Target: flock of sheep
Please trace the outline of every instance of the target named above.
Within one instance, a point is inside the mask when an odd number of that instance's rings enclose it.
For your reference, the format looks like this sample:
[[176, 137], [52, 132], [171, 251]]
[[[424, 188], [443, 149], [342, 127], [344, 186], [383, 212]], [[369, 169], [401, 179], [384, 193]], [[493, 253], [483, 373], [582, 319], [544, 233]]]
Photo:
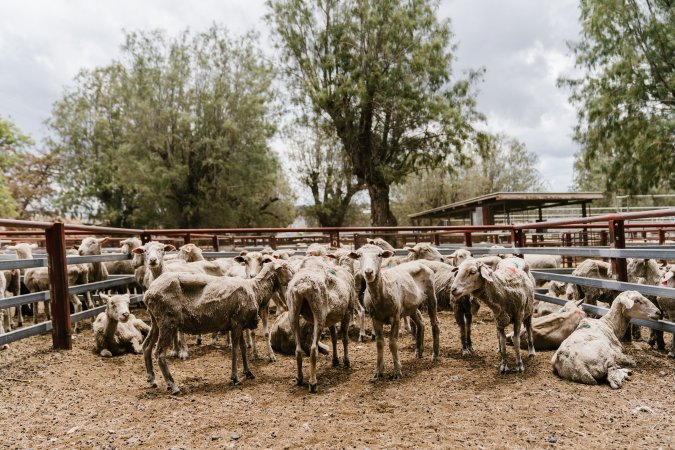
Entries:
[[[290, 250], [243, 251], [235, 258], [204, 259], [201, 249], [193, 244], [183, 245], [176, 254], [172, 245], [130, 239], [122, 241], [122, 252], [132, 256], [131, 260], [68, 265], [70, 285], [103, 280], [110, 274], [133, 274], [144, 291], [143, 299], [150, 317], [150, 326], [129, 312], [129, 294], [98, 295], [107, 306], [93, 323], [95, 353], [106, 357], [128, 353], [143, 353], [149, 386], [156, 387], [153, 352], [168, 388], [174, 394], [181, 392], [167, 365], [167, 353], [185, 360], [189, 353], [184, 333], [198, 335], [211, 334], [212, 343], [221, 337], [231, 344], [232, 382], [240, 385], [238, 362], [240, 352], [245, 379], [255, 378], [248, 364], [248, 347], [252, 347], [254, 360], [259, 358], [254, 332], [261, 318], [269, 362], [276, 362], [275, 351], [296, 355], [298, 385], [308, 385], [310, 392], [317, 392], [317, 353], [332, 354], [332, 365], [350, 367], [348, 329], [358, 316], [359, 340], [366, 340], [366, 315], [370, 315], [377, 354], [374, 377], [384, 378], [384, 325], [390, 326], [388, 344], [393, 364], [392, 379], [403, 376], [398, 351], [398, 336], [406, 330], [412, 334], [417, 359], [424, 357], [424, 314], [432, 325], [432, 361], [440, 361], [440, 329], [437, 317], [438, 308], [453, 308], [459, 331], [462, 356], [472, 355], [471, 327], [472, 317], [483, 304], [491, 310], [497, 330], [501, 373], [508, 373], [507, 343], [514, 345], [516, 373], [524, 370], [520, 349], [527, 349], [529, 358], [538, 350], [557, 350], [551, 360], [554, 372], [566, 379], [593, 385], [606, 380], [612, 388], [620, 388], [631, 372], [625, 367], [635, 363], [622, 352], [621, 340], [632, 319], [675, 319], [675, 299], [645, 297], [635, 291], [616, 292], [550, 282], [549, 295], [564, 296], [568, 301], [563, 308], [533, 299], [536, 283], [530, 269], [559, 267], [559, 257], [533, 255], [524, 259], [499, 255], [473, 258], [467, 250], [459, 249], [446, 258], [430, 244], [418, 244], [408, 249], [408, 256], [395, 256], [393, 246], [378, 238], [355, 250], [311, 244], [303, 257]], [[629, 260], [629, 281], [675, 287], [675, 268], [661, 267], [653, 260]], [[611, 279], [611, 266], [602, 261], [586, 260], [575, 269], [574, 275]], [[48, 289], [47, 268], [24, 269], [24, 284], [32, 293]], [[588, 317], [578, 306], [583, 302], [595, 304], [600, 300], [611, 304], [608, 314], [599, 319]], [[18, 294], [19, 270], [7, 270], [0, 279], [0, 291]], [[77, 250], [80, 255], [98, 255], [106, 239], [85, 238]], [[20, 258], [32, 258], [33, 245], [22, 243], [8, 248]], [[11, 314], [7, 311], [0, 321], [0, 334], [11, 327]], [[663, 334], [652, 333], [650, 344], [665, 348]], [[276, 305], [276, 320], [270, 328], [269, 320], [270, 301]], [[319, 342], [327, 328], [330, 334], [332, 349]], [[303, 356], [309, 356], [309, 377], [305, 383]], [[70, 297], [75, 311], [83, 309], [77, 294]], [[338, 330], [342, 341], [342, 362], [337, 354]], [[85, 300], [89, 309], [95, 305], [89, 292]], [[33, 321], [37, 320], [38, 304], [33, 305]], [[675, 338], [668, 355], [675, 358]], [[17, 308], [18, 320], [22, 325], [21, 308]], [[506, 334], [507, 325], [513, 326], [513, 333]]]

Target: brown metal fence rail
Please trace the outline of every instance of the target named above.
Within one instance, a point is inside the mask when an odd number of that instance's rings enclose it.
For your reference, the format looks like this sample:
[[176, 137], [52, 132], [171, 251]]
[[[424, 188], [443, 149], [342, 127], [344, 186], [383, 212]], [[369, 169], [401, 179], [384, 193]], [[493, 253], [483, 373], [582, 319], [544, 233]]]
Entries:
[[[234, 252], [220, 252], [221, 240], [233, 247], [253, 244], [268, 245], [274, 248], [283, 243], [321, 241], [337, 246], [348, 241], [355, 247], [362, 245], [367, 238], [379, 236], [392, 237], [403, 242], [429, 242], [441, 246], [441, 253], [448, 254], [458, 247], [471, 248], [472, 253], [555, 254], [568, 258], [581, 257], [611, 258], [618, 281], [588, 279], [569, 275], [570, 269], [532, 272], [536, 279], [554, 280], [618, 290], [635, 290], [647, 295], [675, 297], [675, 289], [658, 286], [639, 285], [627, 282], [626, 258], [653, 258], [659, 260], [675, 260], [675, 249], [663, 248], [668, 232], [675, 230], [675, 222], [646, 223], [628, 222], [640, 219], [674, 217], [675, 209], [618, 214], [513, 225], [464, 226], [369, 227], [313, 228], [294, 229], [280, 228], [230, 228], [154, 230], [130, 229], [46, 222], [0, 219], [0, 226], [22, 229], [0, 231], [0, 235], [13, 239], [35, 235], [44, 240], [48, 257], [29, 260], [0, 260], [0, 269], [49, 267], [50, 291], [0, 299], [0, 308], [7, 308], [49, 299], [52, 321], [22, 328], [0, 336], [0, 345], [52, 330], [53, 348], [71, 349], [71, 324], [102, 312], [103, 306], [71, 315], [69, 294], [122, 286], [134, 283], [134, 276], [113, 276], [105, 281], [68, 287], [67, 264], [128, 259], [128, 255], [114, 254], [82, 257], [66, 256], [67, 241], [84, 234], [122, 236], [140, 236], [142, 241], [182, 239], [184, 243], [210, 241], [214, 252], [204, 252], [207, 257], [234, 256]], [[640, 238], [645, 242], [658, 241], [660, 248], [627, 248], [626, 235]], [[639, 325], [675, 333], [675, 324], [664, 321], [640, 321]], [[505, 241], [512, 246], [503, 250], [473, 245], [477, 237], [492, 243]], [[537, 292], [537, 299], [554, 303], [562, 301]], [[586, 310], [603, 315], [606, 309], [584, 304]], [[142, 296], [132, 296], [132, 302], [139, 302]], [[582, 246], [572, 246], [572, 242], [579, 242]], [[578, 239], [572, 239], [572, 233], [578, 234]], [[296, 236], [281, 237], [282, 233]], [[528, 230], [531, 243], [528, 247]], [[597, 242], [600, 246], [588, 246]]]

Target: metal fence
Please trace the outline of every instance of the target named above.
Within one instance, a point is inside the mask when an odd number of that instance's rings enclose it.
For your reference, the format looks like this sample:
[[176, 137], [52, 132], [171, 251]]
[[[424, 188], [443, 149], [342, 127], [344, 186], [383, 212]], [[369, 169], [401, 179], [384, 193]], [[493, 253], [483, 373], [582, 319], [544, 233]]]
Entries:
[[[469, 249], [475, 254], [558, 254], [572, 262], [576, 258], [610, 258], [617, 281], [575, 277], [563, 271], [532, 271], [538, 280], [553, 280], [616, 290], [635, 290], [643, 294], [675, 298], [675, 288], [628, 283], [626, 258], [651, 258], [659, 260], [675, 260], [675, 247], [665, 246], [668, 232], [675, 230], [675, 222], [646, 223], [634, 222], [641, 219], [675, 218], [675, 209], [618, 214], [513, 225], [467, 226], [368, 227], [283, 229], [275, 228], [239, 229], [233, 228], [158, 230], [126, 229], [46, 222], [35, 222], [0, 219], [0, 225], [20, 230], [0, 230], [0, 235], [13, 240], [32, 240], [45, 243], [47, 254], [30, 260], [0, 259], [0, 270], [49, 267], [50, 290], [7, 298], [0, 301], [0, 309], [49, 300], [52, 321], [25, 327], [0, 336], [0, 345], [38, 334], [51, 331], [54, 349], [71, 349], [72, 324], [103, 311], [103, 306], [71, 315], [69, 295], [124, 286], [135, 283], [134, 276], [111, 276], [108, 280], [76, 286], [68, 286], [67, 265], [128, 259], [129, 255], [113, 254], [81, 257], [66, 255], [67, 243], [86, 235], [139, 236], [144, 243], [152, 239], [177, 243], [208, 242], [214, 251], [203, 253], [208, 258], [236, 256], [237, 252], [220, 250], [221, 246], [236, 247], [268, 245], [273, 248], [318, 242], [339, 246], [345, 242], [357, 249], [370, 238], [383, 237], [403, 245], [424, 242], [434, 243], [446, 255], [461, 247]], [[659, 330], [675, 333], [675, 324], [665, 321], [639, 321], [638, 324]], [[538, 292], [536, 299], [559, 304], [565, 302]], [[600, 315], [606, 312], [605, 308], [583, 304], [585, 310]], [[510, 244], [509, 248], [492, 249], [487, 246], [496, 243]], [[133, 302], [141, 302], [142, 296], [133, 296]], [[401, 249], [396, 252], [404, 255], [407, 250]], [[573, 234], [578, 237], [573, 240], [568, 237]], [[651, 241], [659, 246], [647, 246]]]

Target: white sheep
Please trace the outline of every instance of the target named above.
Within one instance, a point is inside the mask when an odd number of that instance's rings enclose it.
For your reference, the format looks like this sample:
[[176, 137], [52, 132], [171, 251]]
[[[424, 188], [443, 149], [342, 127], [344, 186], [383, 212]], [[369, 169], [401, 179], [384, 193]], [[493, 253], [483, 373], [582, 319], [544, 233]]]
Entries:
[[151, 320], [151, 330], [143, 345], [143, 349], [148, 382], [151, 387], [156, 387], [155, 376], [152, 360], [152, 352], [156, 345], [155, 354], [168, 387], [174, 395], [180, 392], [169, 370], [165, 355], [166, 350], [171, 344], [173, 336], [180, 332], [195, 334], [221, 332], [231, 332], [232, 340], [232, 368], [231, 377], [233, 384], [237, 385], [241, 383], [237, 373], [237, 350], [241, 348], [245, 376], [249, 379], [254, 378], [248, 366], [245, 344], [242, 337], [242, 330], [256, 328], [258, 321], [259, 304], [269, 298], [273, 292], [285, 289], [293, 274], [285, 263], [270, 258], [270, 262], [265, 265], [255, 278], [246, 279], [181, 273], [167, 273], [160, 276], [147, 291], [144, 298]]
[[600, 381], [606, 379], [614, 390], [620, 388], [625, 380], [629, 379], [630, 370], [622, 368], [623, 365], [635, 365], [634, 360], [622, 352], [621, 340], [629, 325], [630, 319], [644, 319], [659, 320], [659, 311], [650, 301], [636, 291], [626, 291], [617, 296], [606, 315], [599, 319], [584, 318], [577, 328], [560, 346], [551, 359], [554, 372], [559, 376], [565, 379], [586, 384], [596, 384]]
[[[597, 305], [597, 301], [601, 301], [608, 304], [612, 302], [617, 294], [617, 292], [608, 289], [577, 285], [569, 283], [566, 288], [567, 300], [579, 300], [583, 299], [586, 304]], [[612, 273], [611, 264], [600, 260], [586, 259], [580, 264], [575, 269], [572, 273], [573, 276], [598, 279], [613, 280]]]
[[439, 328], [437, 318], [437, 302], [434, 290], [433, 279], [434, 273], [430, 268], [418, 262], [408, 262], [382, 272], [382, 260], [393, 255], [392, 250], [385, 250], [375, 245], [369, 244], [348, 255], [353, 259], [358, 259], [361, 267], [361, 272], [367, 286], [364, 301], [366, 309], [371, 315], [377, 343], [377, 361], [375, 378], [384, 378], [384, 363], [383, 359], [384, 341], [383, 327], [385, 323], [391, 325], [389, 344], [394, 366], [393, 378], [400, 378], [402, 375], [397, 343], [401, 318], [410, 317], [416, 325], [416, 357], [422, 358], [424, 346], [424, 323], [419, 309], [425, 302], [432, 327], [433, 343], [433, 354], [432, 358], [435, 363], [439, 358]]
[[[663, 315], [666, 319], [672, 322], [675, 322], [675, 298], [658, 296], [656, 300], [657, 304]], [[666, 287], [675, 288], [675, 266], [669, 267], [667, 272], [663, 273], [660, 285]], [[675, 334], [672, 334], [671, 347], [668, 356], [674, 358], [675, 358]]]
[[492, 310], [499, 338], [499, 348], [501, 356], [500, 372], [505, 374], [508, 370], [506, 350], [506, 336], [505, 329], [508, 324], [513, 324], [514, 335], [513, 339], [516, 356], [515, 372], [523, 372], [524, 368], [520, 354], [520, 332], [521, 324], [525, 326], [528, 343], [528, 355], [533, 358], [535, 354], [532, 333], [532, 319], [534, 304], [534, 284], [530, 276], [519, 267], [523, 264], [515, 258], [509, 258], [502, 263], [494, 270], [484, 263], [473, 259], [465, 260], [459, 267], [451, 291], [453, 296], [457, 299], [470, 295], [484, 303]]
[[[584, 300], [576, 301], [569, 301], [563, 306], [547, 303], [556, 307], [556, 311], [543, 316], [532, 319], [533, 344], [536, 350], [556, 350], [560, 345], [577, 327], [582, 319], [586, 317], [585, 312], [578, 307]], [[521, 329], [521, 349], [526, 349], [525, 329]], [[507, 340], [512, 339], [513, 334], [507, 335]]]
[[[112, 274], [134, 274], [134, 268], [132, 260], [113, 261], [109, 261], [105, 262], [106, 269], [109, 275]], [[137, 238], [130, 238], [120, 241], [120, 253], [126, 255], [132, 255], [132, 251], [136, 248], [142, 246], [141, 240]]]
[[412, 261], [419, 260], [423, 260], [443, 262], [445, 260], [443, 256], [435, 247], [428, 243], [419, 243], [411, 247], [405, 247], [408, 251], [408, 255], [407, 260]]
[[309, 392], [317, 393], [316, 363], [320, 335], [325, 326], [330, 330], [333, 354], [332, 362], [334, 367], [339, 366], [339, 359], [337, 355], [337, 333], [336, 324], [340, 322], [344, 356], [343, 361], [344, 367], [350, 367], [350, 363], [348, 351], [348, 328], [356, 303], [353, 278], [349, 272], [340, 266], [329, 266], [322, 257], [308, 257], [289, 283], [287, 290], [290, 322], [296, 344], [297, 385], [303, 385], [303, 376], [302, 365], [303, 355], [300, 316], [313, 324], [312, 343], [310, 349]]
[[[3, 309], [0, 309], [0, 335], [5, 333], [11, 331], [11, 311], [8, 307], [7, 310]], [[4, 274], [0, 274], [0, 300], [5, 299], [6, 281]]]
[[128, 294], [109, 296], [101, 293], [100, 298], [106, 302], [106, 310], [98, 315], [92, 326], [95, 344], [94, 351], [104, 357], [109, 357], [130, 352], [137, 354], [142, 353], [142, 343], [150, 328], [147, 324], [130, 313], [129, 309], [130, 299]]

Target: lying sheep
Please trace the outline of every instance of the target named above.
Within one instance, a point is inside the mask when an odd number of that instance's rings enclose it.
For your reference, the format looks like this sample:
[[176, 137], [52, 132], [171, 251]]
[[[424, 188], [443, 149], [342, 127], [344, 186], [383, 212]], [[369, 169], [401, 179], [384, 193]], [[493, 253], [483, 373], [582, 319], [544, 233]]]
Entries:
[[[657, 286], [661, 283], [663, 273], [660, 268], [659, 264], [653, 259], [635, 259], [629, 258], [627, 261], [627, 268], [628, 282]], [[649, 344], [652, 348], [655, 344], [659, 350], [665, 350], [665, 344], [662, 331], [651, 329], [650, 334]], [[642, 340], [640, 326], [632, 326], [632, 338], [638, 340]], [[647, 296], [648, 300], [657, 305], [657, 300], [656, 296]]]
[[514, 331], [513, 339], [516, 356], [515, 372], [524, 372], [522, 360], [520, 354], [520, 332], [521, 324], [525, 326], [528, 343], [528, 355], [533, 358], [535, 354], [532, 333], [532, 320], [534, 300], [534, 284], [526, 272], [510, 264], [498, 265], [497, 269], [493, 270], [483, 262], [470, 259], [464, 261], [459, 267], [451, 288], [452, 295], [457, 299], [471, 295], [487, 305], [493, 312], [499, 338], [499, 348], [501, 356], [500, 372], [505, 374], [508, 370], [506, 351], [506, 336], [505, 329], [508, 324], [512, 324]]
[[340, 323], [343, 347], [343, 361], [344, 367], [350, 367], [348, 348], [348, 328], [356, 303], [353, 278], [348, 271], [339, 266], [333, 267], [326, 264], [324, 259], [320, 257], [308, 257], [290, 282], [288, 288], [289, 319], [296, 343], [297, 385], [303, 385], [302, 361], [303, 357], [301, 332], [300, 327], [300, 316], [313, 324], [312, 343], [310, 349], [309, 392], [317, 393], [316, 363], [320, 334], [324, 328], [328, 327], [331, 336], [333, 355], [332, 362], [334, 367], [339, 366], [339, 359], [337, 355], [337, 323]]
[[104, 357], [109, 357], [130, 352], [137, 354], [142, 353], [142, 342], [150, 330], [149, 326], [129, 312], [130, 299], [128, 294], [109, 296], [101, 293], [100, 298], [106, 302], [106, 310], [98, 315], [92, 326], [95, 344], [94, 351]]
[[[290, 321], [288, 312], [284, 311], [276, 319], [270, 330], [270, 341], [274, 351], [287, 355], [295, 355], [296, 347], [296, 343]], [[302, 351], [306, 354], [310, 354], [310, 351], [313, 337], [312, 336], [314, 327], [313, 323], [300, 318], [300, 325], [301, 345]], [[319, 341], [318, 346], [318, 350], [320, 354], [328, 355], [329, 351], [328, 347]]]
[[397, 343], [401, 318], [410, 317], [416, 325], [416, 357], [422, 358], [424, 346], [424, 323], [419, 309], [425, 302], [432, 327], [433, 343], [433, 361], [439, 360], [439, 328], [437, 318], [437, 302], [434, 290], [432, 270], [419, 262], [407, 262], [381, 273], [382, 259], [392, 257], [393, 251], [383, 250], [375, 245], [369, 244], [362, 247], [357, 251], [349, 253], [351, 258], [359, 260], [362, 274], [367, 286], [364, 303], [371, 315], [377, 343], [377, 362], [375, 378], [382, 378], [384, 374], [384, 364], [383, 357], [384, 343], [383, 324], [391, 324], [389, 344], [394, 366], [393, 378], [398, 378], [402, 376]]
[[224, 332], [231, 332], [232, 342], [232, 364], [231, 379], [234, 385], [241, 384], [237, 371], [237, 351], [241, 349], [245, 378], [250, 379], [254, 378], [249, 368], [245, 345], [242, 335], [243, 329], [252, 329], [257, 326], [259, 304], [269, 298], [273, 292], [285, 289], [292, 275], [287, 263], [274, 260], [270, 257], [270, 262], [265, 265], [255, 278], [248, 279], [179, 273], [167, 273], [160, 276], [147, 291], [144, 298], [151, 320], [151, 330], [143, 344], [143, 349], [148, 382], [151, 387], [157, 387], [151, 354], [156, 345], [155, 354], [168, 387], [174, 395], [180, 392], [168, 368], [165, 353], [177, 331], [193, 334]]
[[634, 360], [622, 352], [621, 338], [625, 333], [631, 319], [644, 319], [659, 320], [659, 311], [650, 301], [636, 291], [626, 291], [617, 296], [606, 315], [599, 319], [585, 318], [576, 329], [560, 346], [551, 359], [554, 373], [561, 377], [569, 380], [586, 384], [595, 384], [606, 379], [613, 389], [621, 388], [623, 381], [629, 379], [630, 370], [621, 368], [622, 365], [635, 365]]
[[[535, 350], [556, 350], [560, 345], [577, 327], [582, 319], [586, 317], [585, 312], [579, 308], [583, 300], [577, 302], [569, 301], [562, 307], [559, 305], [547, 303], [556, 307], [556, 311], [547, 315], [534, 318], [532, 322], [533, 342]], [[521, 349], [526, 349], [525, 330], [521, 329]], [[511, 345], [512, 341], [513, 332], [506, 336]]]
[[[535, 300], [534, 313], [534, 317], [541, 317], [560, 311], [560, 305], [544, 301], [539, 301]], [[566, 298], [565, 285], [564, 283], [554, 281], [550, 281], [548, 287], [548, 291], [545, 295], [558, 298]]]

